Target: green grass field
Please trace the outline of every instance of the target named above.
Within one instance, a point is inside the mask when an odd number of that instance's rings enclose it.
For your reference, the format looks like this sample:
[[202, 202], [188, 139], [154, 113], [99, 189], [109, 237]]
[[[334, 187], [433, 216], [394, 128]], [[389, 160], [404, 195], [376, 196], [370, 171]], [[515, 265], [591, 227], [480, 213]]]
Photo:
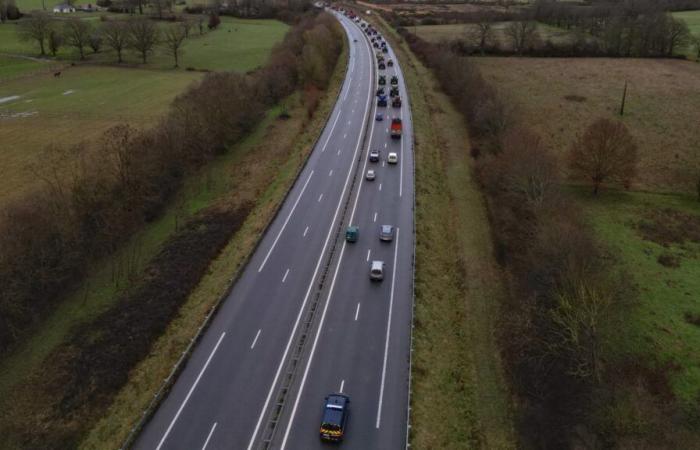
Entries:
[[[127, 122], [140, 127], [154, 123], [166, 110], [172, 99], [192, 82], [201, 78], [203, 73], [184, 70], [188, 67], [204, 70], [228, 70], [244, 72], [264, 64], [272, 47], [283, 38], [289, 26], [280, 22], [269, 20], [247, 20], [223, 18], [220, 28], [200, 36], [197, 31], [185, 43], [180, 70], [172, 70], [173, 60], [158, 47], [147, 65], [138, 65], [138, 56], [126, 51], [126, 62], [121, 66], [112, 63], [115, 59], [112, 51], [106, 50], [95, 55], [88, 55], [88, 61], [75, 67], [69, 65], [74, 49], [62, 48], [57, 60], [30, 60], [38, 54], [35, 43], [18, 40], [16, 24], [0, 25], [0, 99], [20, 95], [18, 100], [0, 103], [0, 121], [3, 131], [3, 145], [0, 151], [0, 167], [7, 175], [0, 189], [0, 205], [20, 195], [36, 183], [30, 167], [40, 158], [48, 144], [68, 145], [99, 136], [104, 130], [118, 123]], [[85, 18], [99, 25], [96, 16]], [[52, 76], [55, 70], [61, 70], [61, 77]], [[12, 58], [1, 54], [19, 55]]]
[[[219, 29], [201, 34], [194, 28], [183, 46], [180, 64], [181, 69], [190, 67], [201, 70], [246, 72], [263, 64], [273, 46], [283, 38], [289, 27], [285, 24], [275, 20], [241, 19], [223, 17]], [[0, 26], [0, 54], [15, 54], [36, 57], [40, 53], [38, 44], [33, 41], [22, 41], [19, 37], [16, 22]], [[124, 65], [136, 65], [141, 68], [156, 69], [172, 69], [174, 64], [173, 58], [160, 46], [156, 46], [146, 65], [142, 64], [140, 55], [128, 50], [123, 53]], [[86, 63], [116, 65], [116, 53], [105, 45], [101, 52], [94, 54], [91, 49], [86, 49]], [[78, 61], [77, 50], [71, 47], [63, 46], [57, 54], [57, 59], [65, 61]], [[93, 23], [95, 27], [100, 27], [100, 22], [97, 16], [77, 13], [72, 17], [78, 17]], [[164, 22], [158, 25], [162, 28], [171, 25]], [[124, 17], [123, 15], [108, 14], [114, 17]]]
[[3, 144], [0, 151], [0, 167], [5, 175], [0, 190], [0, 205], [36, 185], [36, 180], [32, 173], [32, 166], [43, 159], [48, 144], [68, 145], [77, 143], [81, 140], [95, 138], [108, 128], [120, 122], [128, 122], [137, 126], [146, 126], [155, 122], [166, 110], [172, 99], [193, 81], [199, 79], [203, 75], [195, 72], [172, 72], [83, 66], [64, 68], [61, 76], [57, 78], [46, 72], [0, 83], [0, 98], [19, 96], [17, 100], [0, 104], [0, 121], [3, 132]]
[[[643, 238], [639, 230], [640, 222], [644, 220], [648, 221], [650, 215], [658, 215], [666, 224], [670, 219], [664, 210], [668, 208], [695, 216], [700, 228], [700, 203], [693, 199], [682, 196], [612, 191], [605, 192], [598, 198], [593, 198], [587, 191], [578, 197], [598, 235], [610, 248], [614, 257], [632, 276], [640, 297], [626, 316], [623, 324], [617, 324], [610, 339], [617, 344], [612, 351], [620, 355], [634, 355], [646, 359], [650, 356], [661, 364], [668, 364], [676, 369], [670, 372], [671, 387], [677, 398], [687, 407], [691, 407], [700, 397], [700, 324], [691, 324], [686, 319], [686, 314], [700, 318], [700, 305], [697, 300], [700, 296], [700, 242], [673, 243], [666, 246]], [[677, 257], [680, 267], [668, 267], [657, 262], [661, 254]]]
[[694, 35], [700, 37], [700, 10], [694, 10], [692, 11], [686, 11], [676, 12], [672, 13], [675, 18], [685, 21], [688, 27], [690, 32]]

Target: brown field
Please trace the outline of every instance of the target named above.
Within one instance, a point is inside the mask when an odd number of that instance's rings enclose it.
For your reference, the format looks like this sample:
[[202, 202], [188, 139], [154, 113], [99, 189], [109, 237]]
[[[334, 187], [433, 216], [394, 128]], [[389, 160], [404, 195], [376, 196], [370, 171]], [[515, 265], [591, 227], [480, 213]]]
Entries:
[[[467, 39], [470, 43], [474, 44], [478, 43], [477, 24], [459, 23], [461, 24], [425, 25], [411, 27], [410, 30], [423, 39], [429, 42], [437, 42]], [[556, 44], [563, 44], [571, 42], [575, 34], [573, 31], [563, 29], [555, 27], [542, 23], [537, 23], [537, 30], [538, 36], [541, 41], [550, 41]], [[511, 22], [493, 22], [493, 41], [500, 47], [504, 49], [512, 49], [512, 43], [506, 32], [507, 28]]]
[[636, 140], [640, 155], [639, 174], [634, 188], [648, 190], [671, 191], [689, 191], [693, 187], [685, 172], [690, 164], [700, 164], [700, 65], [689, 61], [640, 59], [574, 58], [488, 58], [473, 58], [486, 78], [493, 83], [512, 106], [512, 112], [519, 121], [527, 124], [540, 134], [551, 148], [562, 155], [566, 154], [572, 141], [590, 123], [600, 117], [619, 118], [619, 109], [625, 81], [628, 85], [625, 113], [623, 120]]

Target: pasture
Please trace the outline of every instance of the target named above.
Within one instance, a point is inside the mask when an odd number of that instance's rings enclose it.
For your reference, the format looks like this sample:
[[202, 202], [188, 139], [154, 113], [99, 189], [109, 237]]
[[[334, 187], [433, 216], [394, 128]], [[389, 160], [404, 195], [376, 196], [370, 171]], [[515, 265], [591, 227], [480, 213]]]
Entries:
[[[138, 64], [138, 56], [129, 51], [125, 51], [125, 64], [117, 65], [112, 51], [106, 49], [95, 55], [88, 51], [87, 61], [71, 66], [74, 49], [63, 47], [56, 58], [36, 59], [37, 50], [32, 42], [20, 41], [15, 24], [0, 25], [0, 100], [0, 121], [3, 131], [3, 141], [0, 147], [0, 170], [6, 174], [0, 193], [0, 205], [17, 197], [34, 186], [33, 166], [47, 157], [46, 148], [48, 144], [69, 145], [96, 138], [110, 126], [126, 122], [138, 127], [149, 126], [164, 114], [170, 102], [192, 82], [203, 77], [203, 72], [185, 70], [186, 67], [211, 71], [227, 70], [244, 72], [264, 64], [272, 47], [283, 38], [288, 26], [280, 22], [269, 20], [247, 20], [223, 18], [219, 29], [200, 35], [197, 30], [185, 43], [179, 71], [173, 69], [173, 59], [157, 47], [148, 64]], [[100, 23], [95, 16], [85, 19]]]
[[601, 117], [618, 118], [624, 84], [628, 83], [625, 111], [622, 119], [637, 142], [640, 160], [635, 188], [656, 191], [691, 192], [693, 180], [687, 177], [686, 169], [700, 161], [700, 136], [696, 127], [689, 126], [691, 118], [697, 118], [700, 110], [700, 65], [689, 61], [658, 59], [560, 58], [500, 58], [482, 57], [471, 59], [479, 67], [486, 79], [493, 83], [508, 102], [516, 119], [526, 124], [541, 135], [547, 145], [561, 156], [566, 155], [573, 140], [588, 124]]
[[[460, 39], [465, 39], [476, 42], [476, 38], [469, 36], [477, 30], [477, 24], [463, 24], [429, 25], [424, 25], [408, 28], [413, 32], [422, 38], [429, 42], [435, 42], [448, 41]], [[558, 28], [542, 23], [537, 23], [537, 31], [541, 41], [548, 41], [558, 44], [570, 42], [574, 34], [572, 31]], [[495, 22], [493, 25], [493, 40], [502, 48], [512, 48], [511, 41], [506, 32], [509, 22]]]

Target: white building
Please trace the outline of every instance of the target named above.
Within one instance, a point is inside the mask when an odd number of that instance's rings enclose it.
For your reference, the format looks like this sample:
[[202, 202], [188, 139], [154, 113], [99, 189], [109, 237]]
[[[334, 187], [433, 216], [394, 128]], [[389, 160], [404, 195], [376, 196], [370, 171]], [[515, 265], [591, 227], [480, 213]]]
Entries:
[[72, 13], [76, 12], [76, 10], [72, 5], [65, 3], [57, 5], [53, 8], [53, 12], [56, 13]]

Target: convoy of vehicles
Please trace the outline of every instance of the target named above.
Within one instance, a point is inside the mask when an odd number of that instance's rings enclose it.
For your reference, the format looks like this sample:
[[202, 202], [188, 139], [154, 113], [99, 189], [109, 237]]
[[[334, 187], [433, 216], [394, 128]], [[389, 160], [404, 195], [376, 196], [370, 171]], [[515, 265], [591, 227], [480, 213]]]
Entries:
[[[320, 438], [324, 441], [337, 442], [342, 441], [345, 436], [349, 414], [350, 397], [342, 393], [333, 393], [325, 397], [320, 430]], [[385, 60], [384, 54], [389, 53], [387, 44], [372, 26], [359, 18], [353, 12], [338, 9], [348, 17], [359, 23], [364, 32], [371, 37], [371, 43], [376, 50], [377, 66], [378, 70], [384, 70], [395, 65], [391, 58]], [[376, 93], [378, 107], [386, 107], [390, 97], [392, 106], [399, 109], [402, 105], [402, 100], [399, 94], [398, 77], [394, 74], [390, 79], [390, 88], [388, 97], [385, 87], [387, 82], [386, 75], [379, 75], [378, 80], [378, 86]], [[381, 260], [371, 260], [370, 265], [370, 271], [369, 276], [371, 281], [381, 282], [384, 278], [385, 262]], [[381, 242], [392, 242], [394, 237], [394, 229], [392, 225], [385, 224], [379, 227], [379, 238]], [[349, 225], [345, 232], [345, 238], [348, 243], [356, 243], [359, 239], [361, 233], [358, 225]], [[402, 122], [400, 117], [391, 118], [390, 135], [392, 139], [400, 139], [402, 132]], [[369, 161], [375, 163], [380, 161], [381, 154], [379, 149], [371, 149], [369, 153]], [[389, 151], [386, 162], [392, 164], [398, 164], [398, 152]], [[375, 169], [368, 169], [364, 176], [367, 181], [374, 181], [377, 175]], [[376, 112], [375, 121], [384, 121], [384, 113]]]

